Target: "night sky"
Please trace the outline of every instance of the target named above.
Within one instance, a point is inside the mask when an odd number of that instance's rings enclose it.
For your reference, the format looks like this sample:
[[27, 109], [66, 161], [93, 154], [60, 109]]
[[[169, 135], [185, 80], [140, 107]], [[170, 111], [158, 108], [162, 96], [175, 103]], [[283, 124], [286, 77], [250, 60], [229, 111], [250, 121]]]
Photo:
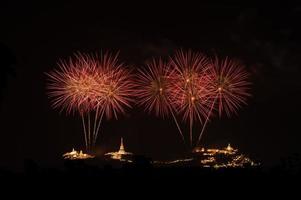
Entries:
[[[112, 5], [100, 3], [89, 3], [85, 1], [65, 3], [61, 2], [56, 4], [43, 2], [36, 4], [29, 1], [19, 2], [10, 1], [0, 6], [1, 87], [0, 130], [0, 166], [15, 169], [22, 167], [24, 159], [32, 159], [45, 166], [54, 165], [64, 152], [69, 151], [74, 147], [78, 149], [83, 147], [83, 132], [79, 115], [69, 116], [52, 109], [46, 93], [46, 73], [55, 68], [59, 59], [65, 59], [77, 52], [92, 53], [108, 50], [121, 53], [119, 58], [134, 69], [153, 57], [167, 57], [180, 48], [203, 52], [209, 55], [215, 54], [241, 59], [251, 74], [253, 97], [248, 100], [249, 105], [240, 110], [238, 115], [231, 118], [214, 119], [208, 126], [203, 139], [203, 145], [210, 147], [223, 147], [230, 143], [253, 158], [261, 160], [265, 165], [274, 165], [280, 162], [280, 159], [301, 152], [300, 112], [301, 92], [300, 70], [301, 66], [300, 29], [301, 6], [295, 4], [287, 5], [256, 4], [248, 5], [240, 5], [236, 3], [208, 3], [180, 5], [173, 4], [163, 5], [155, 2], [141, 5], [116, 3]], [[105, 121], [102, 126], [100, 136], [97, 143], [99, 152], [115, 150], [119, 147], [120, 137], [124, 137], [126, 148], [132, 152], [149, 156], [155, 159], [163, 159], [175, 157], [185, 150], [172, 119], [161, 119], [145, 113], [136, 106], [118, 120]]]

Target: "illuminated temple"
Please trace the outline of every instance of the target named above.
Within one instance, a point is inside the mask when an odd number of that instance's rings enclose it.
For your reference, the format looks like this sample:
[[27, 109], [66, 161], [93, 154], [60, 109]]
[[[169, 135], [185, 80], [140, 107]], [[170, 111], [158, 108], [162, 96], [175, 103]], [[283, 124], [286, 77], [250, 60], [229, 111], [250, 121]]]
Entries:
[[94, 156], [87, 154], [83, 153], [82, 150], [78, 151], [77, 151], [73, 149], [71, 152], [68, 152], [63, 155], [64, 160], [65, 159], [74, 160], [78, 160], [85, 159], [94, 158]]
[[[225, 147], [220, 149], [214, 148], [210, 148], [198, 147], [193, 150], [192, 154], [188, 154], [186, 158], [166, 161], [155, 161], [151, 162], [156, 166], [173, 166], [171, 165], [180, 166], [198, 166], [208, 168], [216, 168], [214, 169], [223, 168], [236, 168], [255, 167], [260, 165], [260, 163], [255, 162], [245, 155], [239, 152], [239, 150], [234, 148], [229, 144]], [[124, 162], [133, 162], [133, 154], [126, 151], [123, 142], [123, 138], [121, 138], [119, 150], [115, 152], [109, 152], [104, 155], [106, 158]], [[64, 154], [63, 157], [64, 159], [75, 160], [94, 158], [92, 155], [86, 154], [81, 151], [77, 151], [73, 149], [72, 151]]]
[[191, 157], [187, 158], [180, 159], [168, 161], [154, 161], [153, 163], [160, 166], [168, 165], [191, 166], [198, 166], [218, 169], [219, 168], [234, 168], [255, 167], [259, 165], [260, 164], [253, 161], [245, 155], [240, 153], [239, 153], [238, 149], [234, 149], [229, 143], [228, 146], [224, 148], [220, 149], [209, 148], [207, 149], [202, 147], [198, 147], [193, 150], [193, 154]]
[[193, 152], [196, 158], [201, 164], [204, 167], [225, 168], [241, 168], [249, 166], [253, 167], [259, 165], [259, 163], [256, 163], [250, 159], [250, 158], [243, 154], [239, 153], [238, 149], [234, 149], [229, 143], [228, 146], [222, 149], [215, 149], [195, 148]]
[[121, 141], [119, 150], [116, 152], [110, 152], [105, 154], [105, 156], [107, 156], [111, 158], [111, 159], [123, 161], [130, 161], [129, 159], [133, 154], [129, 152], [126, 152], [124, 146], [123, 142], [123, 138], [121, 138]]

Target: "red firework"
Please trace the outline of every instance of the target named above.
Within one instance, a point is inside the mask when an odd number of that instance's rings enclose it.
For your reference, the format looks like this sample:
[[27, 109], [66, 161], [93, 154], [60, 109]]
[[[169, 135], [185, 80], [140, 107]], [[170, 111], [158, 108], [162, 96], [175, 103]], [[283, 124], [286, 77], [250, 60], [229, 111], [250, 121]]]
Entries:
[[[189, 137], [191, 146], [194, 142], [193, 139], [192, 128], [195, 121], [199, 121], [203, 126], [197, 142], [199, 143], [206, 126], [209, 120], [216, 110], [220, 117], [224, 112], [229, 117], [232, 113], [236, 114], [239, 108], [246, 103], [246, 99], [250, 96], [249, 91], [250, 83], [248, 80], [249, 75], [241, 64], [235, 60], [214, 58], [212, 61], [200, 53], [178, 51], [170, 60], [168, 64], [161, 60], [153, 60], [146, 64], [146, 69], [139, 69], [134, 85], [131, 73], [127, 70], [125, 65], [118, 63], [118, 55], [103, 54], [99, 57], [79, 54], [67, 61], [60, 61], [59, 68], [47, 74], [49, 78], [48, 93], [52, 101], [53, 107], [65, 110], [67, 114], [77, 112], [81, 115], [84, 129], [86, 146], [88, 149], [95, 144], [99, 130], [100, 125], [104, 117], [109, 119], [113, 118], [117, 118], [119, 114], [124, 114], [126, 108], [131, 107], [131, 96], [135, 93], [139, 105], [144, 106], [146, 110], [164, 118], [171, 114], [184, 141], [185, 140], [174, 113], [180, 114], [185, 121], [189, 121], [189, 126], [190, 130]], [[91, 132], [90, 113], [94, 114], [94, 123], [93, 132]], [[88, 125], [86, 125], [85, 118], [87, 118]]]
[[164, 117], [171, 114], [177, 126], [179, 133], [184, 141], [184, 138], [174, 113], [174, 109], [171, 100], [171, 94], [173, 89], [171, 81], [172, 81], [171, 77], [173, 72], [170, 70], [170, 66], [166, 63], [164, 63], [161, 59], [157, 60], [154, 59], [146, 64], [147, 68], [142, 70], [143, 69], [138, 69], [138, 72], [136, 82], [136, 95], [138, 104], [145, 107], [145, 108], [149, 113], [154, 112], [158, 116]]
[[[49, 95], [52, 99], [52, 104], [54, 108], [61, 108], [61, 110], [66, 110], [68, 114], [75, 111], [79, 112], [82, 118], [85, 136], [86, 149], [89, 150], [91, 146], [95, 144], [98, 133], [99, 127], [104, 115], [110, 119], [113, 115], [117, 120], [117, 114], [125, 112], [124, 107], [130, 107], [131, 96], [133, 89], [130, 73], [125, 69], [123, 65], [118, 63], [117, 55], [113, 56], [109, 54], [105, 54], [100, 56], [101, 57], [78, 54], [74, 59], [70, 58], [68, 62], [59, 62], [59, 69], [48, 73], [49, 81], [48, 87]], [[90, 115], [91, 111], [95, 114], [94, 119], [94, 124], [93, 135], [91, 132]], [[85, 118], [87, 116], [88, 124], [86, 127]]]
[[210, 85], [209, 91], [210, 89], [212, 96], [216, 102], [219, 115], [221, 116], [224, 111], [229, 118], [233, 112], [234, 113], [237, 114], [238, 109], [244, 104], [246, 104], [247, 97], [251, 96], [249, 92], [250, 86], [251, 84], [248, 79], [249, 78], [249, 74], [244, 68], [238, 61], [227, 58], [223, 59], [219, 59], [216, 57], [213, 61], [212, 67], [210, 69], [208, 73], [209, 77]]
[[132, 77], [129, 70], [127, 70], [125, 65], [118, 63], [117, 55], [113, 57], [105, 54], [105, 55], [101, 57], [99, 62], [99, 67], [104, 77], [98, 76], [100, 82], [102, 87], [102, 94], [100, 97], [96, 98], [96, 102], [94, 106], [94, 109], [99, 111], [100, 113], [104, 113], [108, 119], [113, 117], [117, 119], [118, 117], [118, 113], [125, 114], [125, 107], [131, 107], [130, 104], [132, 100], [132, 95], [134, 91], [134, 86], [133, 82]]
[[170, 71], [168, 65], [161, 60], [156, 61], [154, 58], [152, 61], [146, 64], [147, 68], [142, 70], [143, 69], [138, 69], [138, 72], [136, 82], [137, 87], [136, 92], [137, 100], [138, 104], [144, 106], [149, 113], [154, 112], [158, 116], [162, 116], [163, 118], [169, 114], [170, 110], [170, 102], [171, 88]]
[[202, 54], [198, 53], [178, 51], [175, 56], [171, 58], [171, 65], [174, 69], [173, 80], [174, 78], [173, 85], [172, 101], [177, 108], [178, 113], [183, 115], [183, 119], [189, 121], [190, 129], [190, 142], [192, 146], [193, 140], [192, 129], [194, 120], [198, 120], [202, 123], [207, 116], [209, 109], [210, 100], [209, 95], [207, 76], [207, 72], [210, 66], [210, 63], [208, 58]]
[[77, 111], [82, 114], [91, 110], [92, 106], [91, 102], [95, 98], [95, 94], [99, 93], [101, 89], [98, 85], [97, 78], [98, 78], [98, 74], [96, 66], [97, 64], [94, 59], [89, 59], [85, 56], [80, 54], [76, 56], [75, 61], [70, 58], [68, 62], [62, 61], [58, 64], [60, 68], [47, 74], [49, 78], [48, 91], [49, 96], [52, 100], [52, 104], [54, 108], [61, 108], [61, 110], [66, 110], [67, 114]]
[[190, 51], [186, 52], [180, 51], [175, 54], [175, 55], [171, 60], [171, 64], [174, 68], [173, 79], [173, 101], [178, 108], [177, 110], [183, 113], [183, 119], [185, 120], [194, 121], [196, 118], [202, 122], [205, 115], [206, 117], [207, 105], [209, 100], [208, 95], [208, 83], [207, 72], [210, 66], [208, 58], [202, 54], [198, 53], [194, 53]]
[[251, 96], [249, 92], [250, 86], [251, 84], [248, 79], [249, 75], [247, 71], [245, 71], [244, 67], [238, 61], [227, 58], [223, 59], [218, 59], [216, 56], [213, 61], [211, 66], [207, 72], [208, 86], [209, 93], [211, 97], [212, 101], [206, 120], [198, 140], [198, 144], [200, 142], [202, 135], [208, 121], [212, 114], [213, 110], [217, 110], [220, 117], [224, 111], [229, 118], [233, 112], [234, 113], [237, 114], [238, 109], [244, 104], [246, 104], [247, 97]]

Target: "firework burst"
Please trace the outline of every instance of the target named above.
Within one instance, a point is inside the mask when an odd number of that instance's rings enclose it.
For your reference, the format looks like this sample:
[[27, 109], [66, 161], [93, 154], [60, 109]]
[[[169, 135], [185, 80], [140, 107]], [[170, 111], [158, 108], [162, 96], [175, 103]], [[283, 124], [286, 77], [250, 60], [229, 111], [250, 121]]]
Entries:
[[145, 69], [138, 69], [137, 79], [136, 81], [137, 87], [136, 91], [137, 101], [138, 104], [144, 106], [146, 111], [150, 113], [153, 112], [158, 116], [164, 117], [168, 115], [170, 110], [169, 109], [171, 88], [170, 87], [170, 72], [167, 64], [162, 61], [161, 59], [157, 61], [154, 59], [146, 64], [147, 68]]
[[[122, 64], [118, 64], [117, 57], [108, 57], [104, 56], [102, 60], [102, 68], [106, 78], [102, 84], [103, 89], [102, 90], [102, 96], [96, 99], [96, 103], [93, 110], [96, 110], [95, 121], [94, 125], [93, 144], [95, 145], [100, 125], [104, 115], [109, 119], [113, 118], [118, 119], [118, 114], [125, 114], [125, 108], [131, 108], [132, 97], [134, 92], [134, 85], [130, 71], [125, 68], [127, 67]], [[98, 121], [97, 129], [96, 127], [97, 119]]]
[[[125, 107], [130, 107], [131, 96], [133, 86], [130, 73], [126, 70], [124, 65], [118, 63], [117, 55], [113, 56], [107, 53], [100, 56], [101, 57], [81, 54], [75, 55], [75, 58], [70, 58], [68, 62], [61, 61], [59, 64], [59, 69], [53, 71], [47, 74], [49, 78], [48, 93], [52, 101], [53, 108], [59, 108], [62, 110], [66, 110], [67, 114], [79, 112], [82, 118], [85, 137], [86, 150], [91, 150], [92, 145], [95, 145], [100, 125], [104, 115], [109, 119], [113, 116], [117, 119], [118, 113], [125, 113]], [[91, 131], [91, 113], [94, 113], [94, 123], [93, 134]]]
[[213, 95], [216, 96], [216, 100], [218, 105], [218, 111], [220, 116], [224, 111], [229, 118], [233, 112], [234, 113], [237, 114], [238, 109], [244, 104], [246, 105], [246, 101], [247, 97], [251, 96], [249, 92], [250, 86], [251, 84], [248, 79], [249, 75], [247, 71], [245, 71], [244, 67], [238, 61], [229, 59], [230, 58], [221, 59], [215, 58], [213, 62], [213, 67], [211, 67], [209, 72], [210, 84], [210, 89]]
[[229, 118], [233, 112], [234, 113], [237, 114], [238, 109], [240, 109], [242, 105], [246, 104], [246, 99], [251, 96], [249, 92], [250, 86], [251, 84], [248, 79], [249, 75], [247, 71], [245, 71], [244, 66], [239, 63], [238, 61], [227, 58], [223, 59], [219, 59], [215, 57], [212, 62], [211, 66], [207, 72], [208, 85], [208, 90], [212, 100], [212, 102], [200, 135], [198, 139], [198, 143], [200, 142], [202, 135], [208, 121], [214, 110], [217, 110], [220, 117], [224, 111]]
[[171, 59], [170, 63], [174, 70], [173, 78], [174, 80], [172, 81], [173, 85], [172, 101], [177, 108], [178, 113], [183, 115], [183, 120], [188, 120], [189, 122], [190, 133], [189, 136], [190, 140], [190, 144], [193, 145], [193, 138], [192, 129], [194, 121], [199, 120], [202, 124], [208, 113], [208, 107], [210, 99], [208, 95], [209, 90], [207, 88], [208, 82], [206, 73], [209, 68], [209, 61], [207, 57], [202, 54], [198, 53], [194, 53], [191, 51], [186, 52], [178, 51]]
[[62, 61], [58, 64], [60, 68], [46, 74], [49, 76], [48, 93], [52, 100], [52, 106], [55, 108], [60, 108], [61, 111], [66, 110], [67, 114], [74, 113], [75, 111], [79, 111], [82, 114], [89, 111], [92, 107], [91, 101], [93, 100], [96, 94], [98, 94], [101, 89], [98, 85], [97, 78], [98, 74], [95, 66], [96, 64], [95, 60], [91, 59], [92, 60], [87, 59], [83, 54], [76, 55], [76, 60], [69, 59], [69, 61]]
[[138, 72], [136, 82], [136, 92], [137, 102], [140, 106], [144, 106], [146, 111], [150, 113], [153, 112], [158, 116], [163, 117], [163, 118], [171, 114], [177, 127], [180, 134], [184, 142], [184, 138], [175, 115], [173, 104], [171, 103], [172, 83], [171, 84], [172, 79], [171, 79], [173, 71], [171, 70], [169, 65], [160, 59], [158, 60], [154, 59], [146, 64], [146, 69], [138, 69]]

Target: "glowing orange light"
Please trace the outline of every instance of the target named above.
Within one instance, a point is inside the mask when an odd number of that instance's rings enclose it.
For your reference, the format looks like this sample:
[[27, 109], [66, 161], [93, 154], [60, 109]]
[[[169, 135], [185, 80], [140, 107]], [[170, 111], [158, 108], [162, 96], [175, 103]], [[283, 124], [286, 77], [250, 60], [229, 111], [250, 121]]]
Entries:
[[159, 90], [161, 95], [163, 91], [163, 88], [160, 88]]

